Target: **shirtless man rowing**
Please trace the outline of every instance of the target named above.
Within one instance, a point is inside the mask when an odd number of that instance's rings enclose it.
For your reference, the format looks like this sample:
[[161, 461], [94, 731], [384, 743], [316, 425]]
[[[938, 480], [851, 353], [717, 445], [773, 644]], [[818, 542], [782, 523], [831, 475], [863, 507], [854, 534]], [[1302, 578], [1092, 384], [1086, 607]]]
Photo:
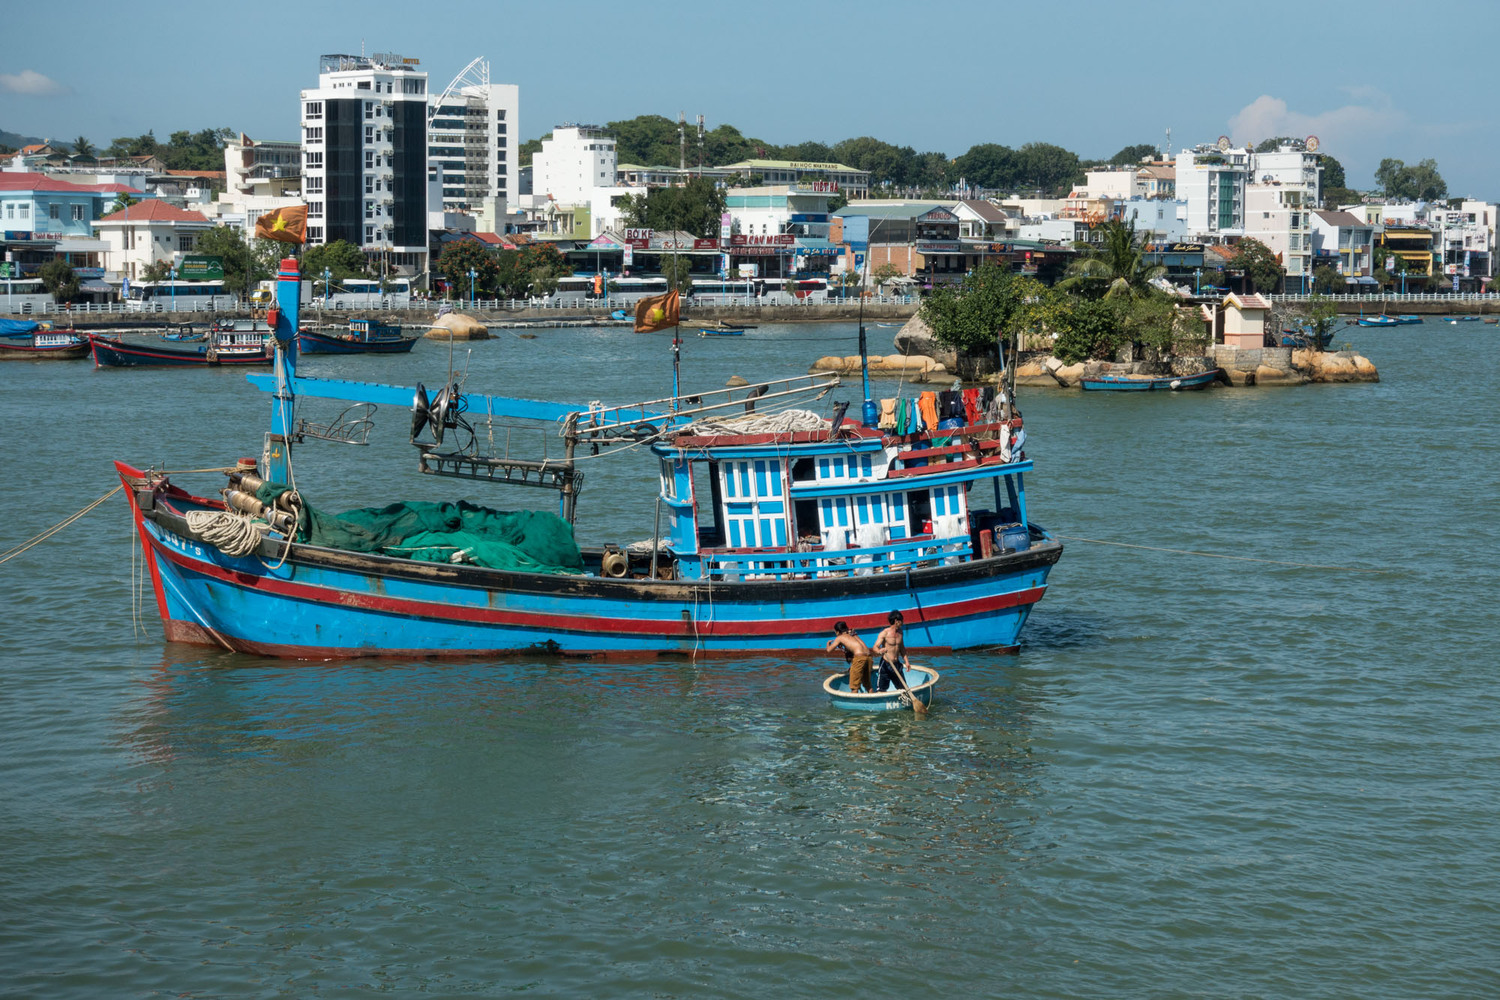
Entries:
[[870, 649], [858, 636], [851, 632], [845, 622], [839, 621], [832, 627], [835, 635], [826, 645], [826, 651], [831, 652], [836, 648], [841, 648], [849, 664], [849, 690], [852, 694], [862, 689], [873, 690], [871, 675], [872, 659]]

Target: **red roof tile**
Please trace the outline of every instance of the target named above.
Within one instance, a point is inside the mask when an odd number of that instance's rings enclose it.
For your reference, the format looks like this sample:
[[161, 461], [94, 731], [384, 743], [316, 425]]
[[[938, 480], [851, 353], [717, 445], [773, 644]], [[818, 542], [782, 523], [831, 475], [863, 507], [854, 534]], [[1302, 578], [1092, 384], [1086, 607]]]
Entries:
[[207, 218], [201, 214], [176, 208], [162, 201], [153, 199], [129, 206], [129, 208], [101, 218], [98, 222], [128, 221], [133, 222], [187, 222], [208, 223]]

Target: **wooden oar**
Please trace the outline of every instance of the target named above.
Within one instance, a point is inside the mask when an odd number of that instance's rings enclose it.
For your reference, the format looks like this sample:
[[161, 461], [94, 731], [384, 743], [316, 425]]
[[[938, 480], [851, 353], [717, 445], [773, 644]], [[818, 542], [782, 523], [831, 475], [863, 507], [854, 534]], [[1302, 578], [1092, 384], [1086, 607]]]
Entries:
[[927, 708], [915, 694], [907, 682], [899, 664], [893, 664], [893, 672], [903, 689], [911, 700], [915, 716], [924, 716], [929, 712]]

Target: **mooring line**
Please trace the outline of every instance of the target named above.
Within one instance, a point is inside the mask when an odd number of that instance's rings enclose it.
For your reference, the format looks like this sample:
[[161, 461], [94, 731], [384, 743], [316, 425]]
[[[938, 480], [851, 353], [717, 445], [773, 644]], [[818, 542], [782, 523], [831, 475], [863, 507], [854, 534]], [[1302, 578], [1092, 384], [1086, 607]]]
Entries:
[[123, 486], [118, 486], [75, 513], [18, 546], [0, 554], [1, 564], [31, 548], [67, 527], [101, 505], [123, 489]]
[[1268, 564], [1299, 568], [1317, 569], [1369, 574], [1384, 574], [1394, 572], [1393, 570], [1360, 568], [1343, 566], [1282, 561], [1198, 551], [1159, 547], [1062, 535], [1053, 535], [1061, 540], [1082, 542], [1170, 553]]

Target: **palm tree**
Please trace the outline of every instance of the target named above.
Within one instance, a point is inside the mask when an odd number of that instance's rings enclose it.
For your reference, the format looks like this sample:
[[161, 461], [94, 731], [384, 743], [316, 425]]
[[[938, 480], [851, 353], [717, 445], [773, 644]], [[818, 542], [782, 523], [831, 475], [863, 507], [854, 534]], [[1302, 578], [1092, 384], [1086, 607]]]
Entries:
[[1167, 273], [1165, 266], [1146, 264], [1144, 242], [1138, 240], [1133, 218], [1128, 222], [1111, 220], [1102, 224], [1102, 241], [1084, 257], [1068, 265], [1065, 279], [1057, 286], [1064, 291], [1085, 291], [1104, 287], [1103, 297], [1136, 296], [1147, 294], [1151, 282]]
[[75, 156], [81, 158], [94, 159], [95, 146], [85, 137], [80, 135], [73, 143]]

